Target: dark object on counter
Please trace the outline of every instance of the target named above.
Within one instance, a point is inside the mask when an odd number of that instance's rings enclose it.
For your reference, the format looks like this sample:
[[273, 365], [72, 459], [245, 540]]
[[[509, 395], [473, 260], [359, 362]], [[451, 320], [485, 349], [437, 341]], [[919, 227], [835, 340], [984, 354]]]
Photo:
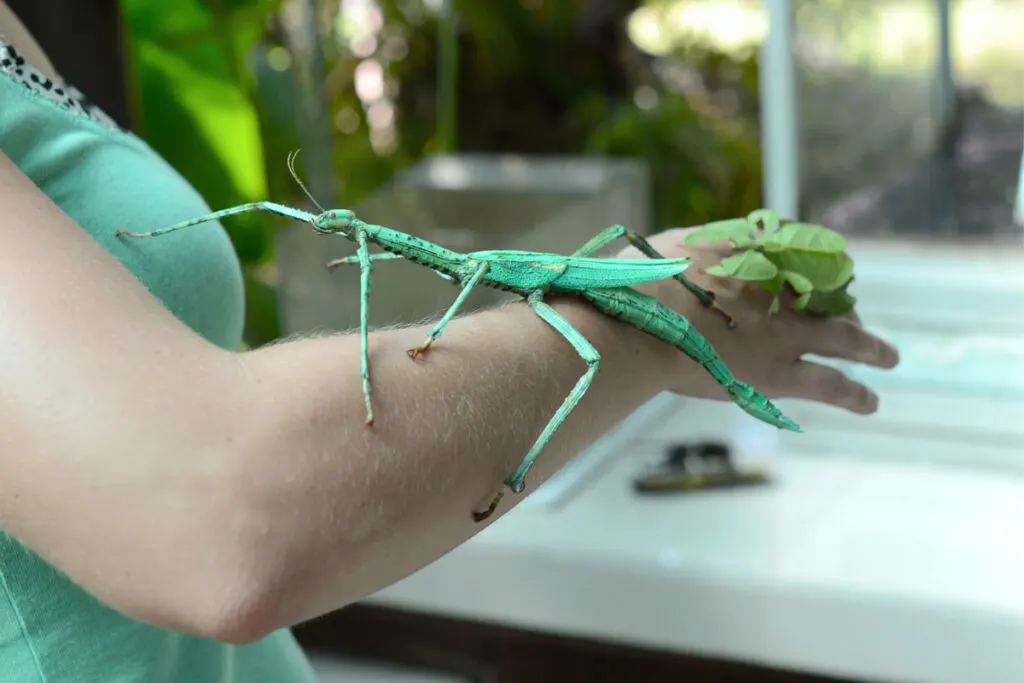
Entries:
[[640, 494], [671, 493], [770, 484], [767, 473], [755, 468], [737, 469], [731, 459], [731, 451], [727, 444], [709, 441], [692, 443], [677, 443], [669, 446], [664, 461], [653, 469], [634, 480], [634, 489]]

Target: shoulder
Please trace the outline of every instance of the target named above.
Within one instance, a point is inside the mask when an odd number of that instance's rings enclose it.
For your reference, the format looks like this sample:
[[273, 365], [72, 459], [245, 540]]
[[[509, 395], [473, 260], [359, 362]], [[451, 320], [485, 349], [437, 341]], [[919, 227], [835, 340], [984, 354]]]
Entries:
[[3, 42], [12, 47], [39, 71], [45, 78], [55, 82], [60, 80], [60, 76], [46, 54], [14, 12], [5, 3], [0, 0], [0, 38]]
[[238, 348], [244, 321], [244, 286], [240, 263], [230, 240], [219, 223], [203, 226], [161, 239], [128, 241], [114, 238], [117, 229], [151, 230], [206, 214], [211, 210], [187, 180], [141, 139], [120, 127], [73, 86], [62, 81], [41, 50], [10, 10], [0, 3], [0, 149], [20, 171], [81, 228], [132, 271], [163, 304], [201, 335], [223, 347]]

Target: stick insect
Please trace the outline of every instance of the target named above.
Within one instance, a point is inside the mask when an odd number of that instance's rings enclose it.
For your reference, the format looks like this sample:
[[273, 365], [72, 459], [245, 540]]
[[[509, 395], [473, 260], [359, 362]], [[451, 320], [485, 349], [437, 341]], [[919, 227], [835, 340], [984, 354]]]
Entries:
[[[357, 244], [357, 254], [327, 263], [330, 270], [344, 264], [359, 264], [361, 277], [360, 335], [362, 348], [361, 377], [368, 425], [374, 424], [368, 353], [368, 308], [373, 262], [401, 258], [426, 267], [462, 289], [421, 345], [407, 351], [413, 361], [425, 356], [476, 286], [488, 286], [520, 294], [532, 310], [571, 344], [588, 368], [556, 411], [514, 473], [502, 483], [516, 495], [525, 490], [525, 480], [537, 457], [587, 392], [602, 362], [595, 347], [544, 299], [547, 295], [567, 294], [582, 297], [601, 312], [621, 320], [682, 350], [711, 374], [741, 408], [757, 418], [781, 429], [800, 431], [799, 427], [754, 389], [735, 378], [702, 335], [685, 318], [656, 299], [634, 290], [629, 286], [673, 277], [710, 307], [715, 297], [681, 275], [691, 263], [687, 258], [664, 258], [639, 235], [618, 225], [608, 227], [570, 256], [524, 251], [498, 250], [462, 254], [412, 235], [362, 221], [349, 209], [322, 209], [316, 214], [264, 200], [222, 210], [154, 231], [137, 233], [118, 229], [116, 236], [149, 238], [247, 212], [261, 211], [308, 223], [317, 234], [338, 234]], [[596, 258], [589, 256], [623, 236], [649, 258], [636, 259]], [[491, 516], [505, 493], [501, 488], [485, 509], [472, 514], [478, 523]], [[309, 195], [294, 169], [295, 152], [287, 160], [295, 180]], [[370, 242], [382, 248], [384, 253], [369, 254]]]

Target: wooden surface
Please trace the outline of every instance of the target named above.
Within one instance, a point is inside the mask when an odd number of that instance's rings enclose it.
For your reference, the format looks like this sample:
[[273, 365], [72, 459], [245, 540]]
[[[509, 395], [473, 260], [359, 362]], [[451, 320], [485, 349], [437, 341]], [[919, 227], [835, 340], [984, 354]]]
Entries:
[[850, 683], [843, 679], [825, 678], [743, 664], [508, 628], [501, 626], [362, 605], [355, 605], [295, 629], [296, 635], [303, 645], [314, 652], [369, 659], [455, 674], [471, 683], [647, 683], [679, 682], [694, 683]]

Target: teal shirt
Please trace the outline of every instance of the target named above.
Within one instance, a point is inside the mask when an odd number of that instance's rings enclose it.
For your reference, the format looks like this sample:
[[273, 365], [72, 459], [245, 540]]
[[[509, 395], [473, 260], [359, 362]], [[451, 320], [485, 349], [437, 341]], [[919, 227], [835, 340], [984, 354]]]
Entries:
[[[193, 188], [141, 140], [116, 128], [102, 113], [72, 98], [72, 88], [32, 80], [33, 70], [0, 42], [0, 147], [38, 186], [96, 240], [130, 269], [179, 319], [212, 342], [226, 349], [239, 348], [244, 316], [243, 284], [238, 259], [222, 227], [212, 223], [149, 240], [118, 239], [113, 236], [118, 227], [141, 232], [210, 212]], [[0, 682], [9, 683], [315, 683], [314, 672], [289, 630], [283, 630], [251, 645], [235, 646], [146, 626], [107, 607], [15, 539], [0, 531]]]

